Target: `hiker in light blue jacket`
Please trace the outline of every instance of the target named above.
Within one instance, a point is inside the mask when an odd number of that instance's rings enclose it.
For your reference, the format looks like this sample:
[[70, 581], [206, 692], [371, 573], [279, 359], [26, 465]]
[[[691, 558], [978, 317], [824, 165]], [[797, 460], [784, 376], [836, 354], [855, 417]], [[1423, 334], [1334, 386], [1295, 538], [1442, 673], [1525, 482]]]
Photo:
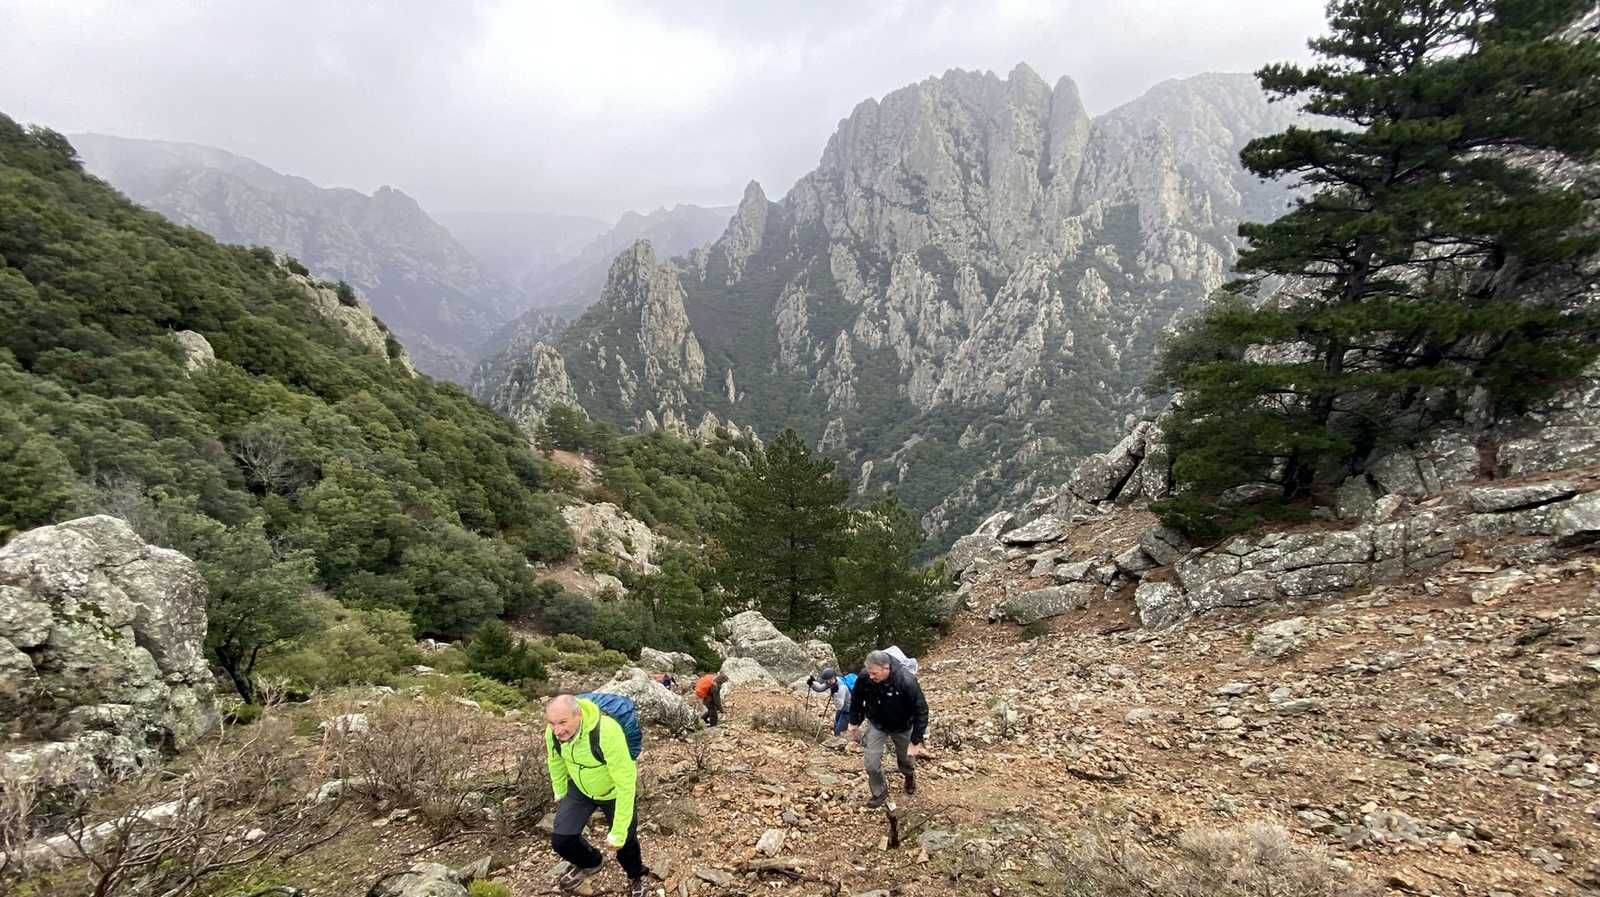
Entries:
[[855, 673], [840, 678], [832, 668], [825, 668], [820, 675], [820, 679], [808, 676], [807, 685], [815, 693], [831, 693], [836, 712], [833, 724], [833, 734], [837, 736], [843, 733], [848, 726], [851, 692], [854, 683]]

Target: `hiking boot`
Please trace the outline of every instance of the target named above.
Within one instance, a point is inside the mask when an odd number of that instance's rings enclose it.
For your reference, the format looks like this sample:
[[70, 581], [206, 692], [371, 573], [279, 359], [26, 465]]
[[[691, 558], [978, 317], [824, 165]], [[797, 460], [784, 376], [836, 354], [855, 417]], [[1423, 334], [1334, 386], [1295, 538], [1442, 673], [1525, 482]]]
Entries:
[[648, 897], [650, 890], [645, 877], [629, 879], [629, 897]]
[[603, 864], [591, 868], [585, 869], [574, 866], [561, 876], [557, 884], [561, 889], [571, 891], [577, 889], [584, 881], [600, 872]]
[[914, 772], [908, 772], [904, 774], [904, 790], [907, 795], [914, 795], [916, 792], [916, 781]]
[[888, 802], [887, 794], [873, 797], [865, 804], [868, 809], [877, 809], [884, 808]]

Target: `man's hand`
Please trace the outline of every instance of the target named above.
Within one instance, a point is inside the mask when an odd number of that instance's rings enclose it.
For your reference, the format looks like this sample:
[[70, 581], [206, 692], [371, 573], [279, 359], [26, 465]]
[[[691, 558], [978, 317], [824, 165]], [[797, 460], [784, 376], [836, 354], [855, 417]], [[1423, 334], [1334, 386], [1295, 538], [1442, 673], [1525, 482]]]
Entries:
[[913, 758], [918, 758], [926, 756], [926, 752], [921, 744], [910, 744], [907, 755]]
[[848, 729], [848, 739], [852, 742], [860, 741], [860, 729], [859, 725], [851, 725]]

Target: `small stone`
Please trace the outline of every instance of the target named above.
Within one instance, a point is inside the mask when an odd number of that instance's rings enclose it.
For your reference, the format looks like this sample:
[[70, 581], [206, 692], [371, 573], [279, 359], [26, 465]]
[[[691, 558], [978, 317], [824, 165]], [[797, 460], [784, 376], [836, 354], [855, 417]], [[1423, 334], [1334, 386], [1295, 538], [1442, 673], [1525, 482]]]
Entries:
[[787, 834], [785, 830], [773, 828], [765, 831], [756, 844], [757, 851], [766, 857], [774, 857], [781, 851]]

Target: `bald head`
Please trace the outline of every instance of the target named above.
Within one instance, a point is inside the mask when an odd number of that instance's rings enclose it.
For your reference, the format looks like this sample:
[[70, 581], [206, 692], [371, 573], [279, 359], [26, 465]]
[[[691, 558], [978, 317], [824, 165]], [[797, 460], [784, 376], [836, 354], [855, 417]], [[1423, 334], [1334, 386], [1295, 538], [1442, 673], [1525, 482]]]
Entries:
[[580, 730], [582, 721], [581, 709], [574, 695], [564, 693], [555, 696], [547, 703], [545, 712], [546, 718], [556, 739], [562, 742], [570, 741]]

